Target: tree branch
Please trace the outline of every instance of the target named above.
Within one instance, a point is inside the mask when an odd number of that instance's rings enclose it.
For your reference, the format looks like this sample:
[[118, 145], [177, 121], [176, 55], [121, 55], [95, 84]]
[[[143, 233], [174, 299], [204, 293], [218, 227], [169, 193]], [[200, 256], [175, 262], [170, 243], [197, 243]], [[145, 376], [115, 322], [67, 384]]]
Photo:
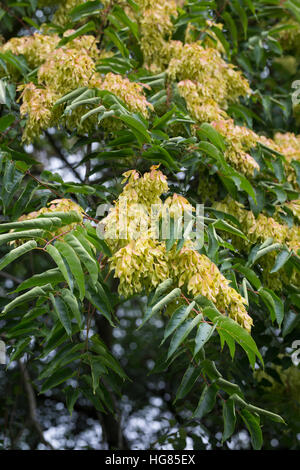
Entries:
[[5, 278], [9, 279], [17, 283], [21, 283], [22, 281], [22, 280], [8, 273], [4, 272], [1, 271], [0, 273], [0, 277], [1, 276]]
[[18, 361], [24, 384], [25, 389], [27, 396], [29, 409], [29, 413], [30, 419], [34, 427], [37, 432], [42, 443], [49, 447], [52, 450], [54, 450], [51, 444], [45, 439], [42, 428], [38, 420], [37, 413], [37, 406], [35, 394], [34, 390], [31, 384], [31, 380], [27, 369], [24, 363], [23, 364], [20, 360]]
[[64, 162], [67, 167], [72, 171], [78, 180], [82, 183], [83, 181], [82, 177], [80, 175], [76, 169], [72, 166], [64, 155], [62, 151], [56, 143], [54, 138], [53, 138], [51, 134], [46, 131], [45, 133], [48, 139], [48, 140], [60, 159]]

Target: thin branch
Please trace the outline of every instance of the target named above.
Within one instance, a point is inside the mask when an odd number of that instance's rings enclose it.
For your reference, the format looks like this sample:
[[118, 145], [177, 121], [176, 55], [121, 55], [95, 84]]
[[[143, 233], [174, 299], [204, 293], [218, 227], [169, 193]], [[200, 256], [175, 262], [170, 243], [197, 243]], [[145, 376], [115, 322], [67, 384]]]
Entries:
[[51, 145], [57, 154], [58, 156], [73, 173], [80, 182], [83, 182], [83, 180], [78, 171], [71, 165], [67, 159], [63, 154], [62, 150], [59, 147], [50, 133], [46, 131], [46, 135]]
[[23, 380], [25, 389], [27, 396], [29, 409], [29, 413], [30, 419], [39, 436], [41, 442], [47, 446], [52, 450], [54, 450], [52, 445], [45, 439], [42, 428], [38, 420], [37, 413], [37, 406], [35, 394], [28, 371], [24, 363], [23, 364], [20, 360], [18, 361]]
[[17, 283], [21, 283], [22, 281], [22, 280], [8, 273], [2, 271], [0, 272], [0, 276], [1, 276], [5, 278], [9, 279]]

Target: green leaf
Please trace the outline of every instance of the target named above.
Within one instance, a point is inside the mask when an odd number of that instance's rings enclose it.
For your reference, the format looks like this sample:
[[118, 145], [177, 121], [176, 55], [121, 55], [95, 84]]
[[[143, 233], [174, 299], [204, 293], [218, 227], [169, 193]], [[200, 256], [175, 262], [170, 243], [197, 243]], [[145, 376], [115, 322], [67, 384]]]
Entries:
[[217, 147], [209, 142], [201, 141], [198, 145], [199, 150], [200, 150], [206, 154], [207, 154], [219, 162], [220, 160], [221, 162], [224, 160], [222, 155]]
[[276, 319], [279, 326], [281, 326], [284, 316], [284, 306], [282, 301], [272, 290], [265, 288], [259, 290], [259, 294], [261, 298], [267, 307], [271, 315], [272, 321]]
[[223, 152], [226, 150], [226, 147], [224, 139], [222, 135], [218, 132], [216, 130], [214, 127], [207, 123], [203, 123], [200, 127], [196, 134], [203, 135], [208, 138], [213, 145]]
[[75, 90], [66, 94], [54, 103], [54, 106], [57, 106], [78, 97], [87, 91], [89, 91], [87, 87], [80, 87]]
[[75, 344], [71, 342], [67, 342], [54, 356], [54, 358], [52, 354], [48, 363], [45, 364], [38, 377], [38, 380], [42, 380], [51, 376], [54, 372], [56, 370], [81, 359], [82, 355], [83, 344], [79, 343]]
[[273, 267], [270, 271], [270, 273], [274, 273], [280, 270], [285, 264], [289, 259], [291, 256], [291, 251], [290, 253], [287, 249], [283, 249], [285, 250], [280, 251], [277, 256]]
[[59, 283], [65, 281], [63, 276], [58, 268], [53, 268], [39, 274], [34, 275], [28, 279], [22, 282], [12, 293], [16, 293], [29, 288], [36, 286], [43, 286], [50, 283], [53, 287]]
[[232, 435], [235, 429], [236, 422], [235, 405], [233, 400], [232, 399], [228, 399], [228, 400], [222, 402], [223, 409], [223, 413], [224, 429], [222, 439], [223, 442], [230, 438]]
[[151, 138], [145, 126], [141, 121], [138, 116], [133, 113], [130, 115], [121, 114], [119, 117], [134, 133], [140, 145], [144, 144], [146, 142], [150, 143], [151, 142]]
[[194, 327], [200, 322], [203, 318], [201, 314], [198, 314], [193, 320], [191, 319], [185, 321], [177, 330], [172, 338], [168, 352], [167, 359], [167, 360], [174, 354], [177, 349], [185, 340]]
[[64, 36], [60, 41], [57, 46], [57, 48], [63, 46], [69, 42], [75, 39], [79, 36], [83, 35], [91, 31], [95, 31], [96, 29], [95, 23], [92, 21], [90, 21], [79, 28], [74, 32], [68, 35], [69, 36]]
[[99, 1], [88, 1], [74, 8], [68, 13], [72, 21], [76, 22], [82, 19], [92, 15], [98, 15], [101, 11], [103, 8], [103, 4]]
[[111, 316], [111, 312], [107, 304], [107, 299], [104, 297], [103, 292], [96, 291], [88, 286], [86, 288], [86, 297], [89, 301], [108, 321], [112, 327], [115, 327]]
[[220, 387], [218, 388], [224, 391], [230, 395], [235, 394], [239, 396], [243, 396], [242, 392], [241, 392], [240, 388], [237, 384], [230, 382], [226, 380], [221, 377], [219, 377], [216, 381], [215, 383]]
[[168, 304], [180, 296], [181, 292], [182, 291], [178, 288], [176, 288], [174, 289], [164, 297], [157, 302], [152, 308], [152, 314], [153, 314], [159, 311]]
[[46, 296], [47, 294], [47, 290], [53, 287], [49, 284], [48, 284], [42, 289], [43, 288], [37, 286], [32, 289], [29, 291], [17, 297], [13, 300], [7, 304], [5, 306], [2, 312], [2, 315], [4, 315], [17, 306], [26, 302], [30, 301], [35, 298], [41, 296]]
[[176, 107], [173, 107], [172, 109], [166, 112], [163, 116], [157, 117], [154, 121], [153, 125], [153, 129], [160, 128], [162, 128], [163, 129], [173, 115], [176, 110]]
[[252, 269], [249, 268], [238, 263], [238, 264], [233, 265], [232, 268], [233, 269], [245, 275], [249, 282], [258, 290], [261, 286], [261, 282], [259, 278]]
[[56, 241], [55, 245], [60, 254], [65, 258], [67, 262], [71, 272], [75, 279], [79, 290], [79, 296], [81, 300], [84, 298], [85, 292], [85, 282], [84, 275], [80, 261], [76, 253], [72, 247], [66, 242]]
[[57, 265], [65, 280], [68, 284], [71, 290], [72, 290], [72, 282], [68, 273], [68, 271], [61, 255], [55, 246], [51, 244], [47, 245], [46, 250], [53, 259]]
[[236, 47], [237, 49], [238, 41], [238, 35], [237, 28], [233, 19], [232, 20], [232, 16], [227, 12], [226, 12], [222, 14], [228, 29], [230, 32], [235, 49]]
[[6, 129], [10, 127], [15, 120], [16, 119], [14, 115], [8, 114], [6, 115], [1, 117], [0, 120], [0, 132], [4, 132]]
[[107, 369], [106, 368], [103, 364], [101, 358], [96, 358], [94, 357], [90, 359], [91, 371], [92, 375], [93, 393], [95, 394], [97, 389], [99, 386], [99, 378], [103, 375], [107, 373]]
[[297, 313], [291, 310], [290, 309], [286, 315], [285, 314], [284, 322], [282, 330], [282, 333], [283, 337], [284, 337], [293, 331], [300, 323], [300, 315]]
[[65, 388], [64, 391], [66, 398], [66, 402], [67, 408], [71, 416], [74, 408], [74, 406], [78, 398], [79, 398], [80, 392], [78, 389], [75, 389], [71, 386], [69, 386]]
[[222, 351], [223, 349], [225, 341], [229, 347], [231, 358], [234, 359], [235, 353], [235, 342], [234, 338], [225, 331], [221, 329], [219, 329], [218, 331], [220, 338]]
[[24, 239], [29, 238], [34, 239], [32, 238], [41, 239], [44, 235], [44, 230], [36, 229], [38, 230], [29, 230], [17, 232], [12, 232], [0, 235], [0, 245], [7, 242], [20, 239]]
[[201, 361], [201, 367], [207, 376], [213, 381], [215, 381], [222, 377], [220, 373], [217, 369], [214, 361], [208, 360], [209, 359], [205, 359]]
[[24, 254], [34, 249], [37, 245], [36, 241], [32, 240], [31, 240], [16, 248], [12, 250], [0, 260], [0, 270], [1, 270], [9, 264]]
[[231, 336], [245, 351], [247, 354], [252, 367], [254, 367], [255, 361], [255, 356], [257, 356], [263, 365], [263, 360], [254, 340], [248, 332], [232, 319], [223, 315], [214, 308], [210, 307], [204, 307], [203, 314], [207, 316], [212, 321], [217, 325], [217, 330], [221, 329]]
[[182, 305], [175, 310], [170, 319], [165, 329], [164, 333], [164, 337], [162, 343], [184, 322], [191, 312], [195, 305], [195, 304], [194, 300], [193, 302], [187, 306], [186, 305]]
[[238, 1], [239, 0], [235, 0], [233, 3], [234, 7], [237, 11], [239, 18], [242, 24], [244, 35], [245, 41], [247, 38], [248, 19], [248, 18], [244, 8], [242, 8]]
[[25, 351], [27, 348], [27, 347], [31, 341], [31, 338], [29, 337], [26, 338], [21, 340], [15, 345], [13, 354], [10, 357], [10, 359], [9, 364], [15, 360], [19, 359]]
[[70, 311], [74, 316], [77, 322], [79, 327], [82, 327], [83, 319], [81, 312], [79, 308], [78, 303], [76, 298], [70, 290], [66, 289], [62, 289], [61, 294], [62, 292], [62, 298], [69, 308]]
[[150, 320], [150, 318], [168, 304], [180, 296], [181, 292], [180, 288], [175, 288], [169, 293], [158, 301], [154, 306], [147, 306], [147, 307], [143, 320], [141, 324], [138, 328], [138, 330], [143, 327], [146, 322]]
[[137, 23], [133, 22], [127, 15], [124, 9], [116, 5], [113, 10], [113, 15], [122, 23], [129, 28], [129, 29], [138, 41], [139, 37], [139, 29]]
[[81, 385], [80, 389], [85, 397], [89, 400], [96, 409], [97, 410], [103, 413], [105, 413], [106, 412], [104, 407], [102, 403], [102, 398], [103, 398], [99, 392], [99, 389], [97, 389], [96, 394], [93, 394], [92, 389], [92, 380], [90, 376], [85, 375], [81, 378], [86, 382]]
[[220, 219], [213, 223], [214, 228], [218, 229], [231, 233], [244, 239], [247, 240], [247, 238], [243, 232], [236, 228], [231, 225], [225, 221], [224, 221]]
[[193, 415], [193, 417], [200, 420], [207, 414], [212, 410], [215, 405], [217, 392], [218, 392], [218, 388], [216, 385], [212, 384], [210, 385], [205, 385], [196, 409]]
[[52, 217], [45, 219], [38, 219], [40, 218], [30, 219], [26, 220], [0, 224], [0, 231], [6, 231], [12, 229], [20, 230], [29, 229], [40, 229], [52, 231], [51, 230], [62, 225], [60, 218], [56, 217]]
[[65, 236], [65, 239], [68, 243], [74, 250], [78, 256], [80, 260], [86, 267], [90, 275], [93, 285], [96, 285], [98, 279], [99, 273], [97, 260], [93, 259], [80, 242], [71, 232]]
[[161, 297], [167, 289], [168, 289], [172, 286], [173, 282], [173, 280], [171, 279], [167, 279], [158, 285], [152, 298], [150, 302], [149, 303], [150, 306], [154, 305]]
[[55, 311], [58, 317], [62, 324], [65, 329], [68, 336], [71, 336], [72, 334], [71, 322], [67, 306], [66, 305], [62, 298], [58, 296], [56, 298], [51, 292], [50, 294], [50, 298], [53, 305]]
[[211, 28], [211, 29], [217, 37], [223, 46], [228, 58], [229, 60], [231, 56], [230, 51], [230, 46], [223, 33], [217, 26], [212, 25]]
[[128, 58], [129, 56], [129, 52], [124, 43], [117, 32], [110, 27], [109, 27], [105, 29], [105, 33], [108, 37], [110, 39], [120, 52], [124, 58]]
[[43, 384], [41, 388], [40, 393], [45, 393], [46, 391], [58, 386], [62, 383], [75, 376], [77, 372], [72, 370], [71, 368], [63, 368], [65, 369], [60, 369], [54, 372], [52, 376], [47, 379]]
[[283, 246], [279, 243], [275, 243], [265, 247], [260, 247], [253, 259], [251, 260], [253, 265], [260, 257], [261, 257], [275, 250], [279, 250]]
[[174, 403], [180, 399], [184, 398], [189, 392], [195, 383], [201, 372], [200, 368], [196, 368], [192, 365], [190, 365], [186, 371], [183, 377], [179, 387], [177, 391]]
[[202, 349], [205, 344], [210, 338], [212, 335], [215, 328], [208, 323], [204, 322], [205, 323], [201, 323], [198, 327], [197, 332], [195, 339], [195, 344], [193, 356], [196, 356], [201, 349]]
[[240, 414], [249, 431], [251, 438], [252, 445], [255, 450], [260, 450], [262, 446], [263, 442], [262, 432], [261, 430], [259, 417], [256, 416], [251, 413], [246, 409], [241, 409]]

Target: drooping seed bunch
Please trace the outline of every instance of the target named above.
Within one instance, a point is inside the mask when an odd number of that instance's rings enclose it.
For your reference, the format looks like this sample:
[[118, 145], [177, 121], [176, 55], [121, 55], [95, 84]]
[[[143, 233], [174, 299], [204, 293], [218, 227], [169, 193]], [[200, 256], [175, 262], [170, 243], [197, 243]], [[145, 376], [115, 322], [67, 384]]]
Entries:
[[71, 223], [67, 225], [63, 225], [62, 227], [55, 227], [55, 230], [50, 235], [54, 237], [63, 233], [71, 230], [79, 223], [83, 222], [83, 216], [84, 210], [77, 204], [70, 199], [63, 198], [53, 200], [49, 203], [47, 207], [43, 207], [39, 210], [21, 216], [17, 221], [23, 221], [37, 218], [46, 214], [52, 215], [54, 216], [58, 213], [62, 213], [69, 214], [70, 212], [75, 213], [79, 216], [77, 222]]
[[[295, 254], [300, 248], [300, 229], [298, 225], [289, 226], [281, 223], [273, 217], [269, 217], [262, 213], [256, 218], [252, 211], [246, 210], [243, 205], [228, 197], [222, 202], [214, 203], [215, 208], [223, 211], [235, 216], [240, 223], [243, 231], [247, 234], [248, 241], [236, 237], [234, 241], [235, 245], [243, 251], [248, 252], [253, 244], [265, 242], [268, 238], [272, 238], [274, 242], [286, 245], [288, 249], [293, 250]], [[299, 273], [295, 270], [289, 275], [282, 269], [275, 273], [270, 273], [276, 258], [278, 252], [272, 251], [260, 259], [260, 263], [263, 269], [262, 276], [265, 285], [269, 286], [274, 290], [280, 290], [282, 286], [291, 282], [297, 286], [300, 286], [300, 280]], [[287, 203], [289, 209], [299, 210], [299, 206], [297, 202]]]
[[[199, 253], [196, 249], [193, 241], [189, 239], [185, 240], [181, 249], [177, 250], [176, 243], [168, 252], [165, 241], [155, 237], [150, 217], [155, 204], [159, 219], [167, 208], [175, 222], [182, 214], [182, 210], [186, 209], [192, 212], [193, 208], [186, 199], [178, 195], [174, 195], [163, 202], [160, 196], [168, 190], [167, 178], [155, 166], [141, 177], [136, 170], [131, 171], [124, 174], [127, 183], [123, 191], [108, 215], [102, 222], [105, 228], [106, 240], [113, 252], [110, 262], [111, 269], [115, 271], [115, 276], [120, 280], [119, 292], [126, 297], [135, 294], [151, 291], [160, 283], [168, 278], [172, 278], [175, 285], [184, 288], [188, 295], [195, 296], [202, 294], [215, 303], [222, 313], [227, 314], [249, 331], [253, 322], [245, 307], [246, 302], [239, 293], [229, 286], [229, 282], [220, 272], [217, 266], [204, 255]], [[126, 219], [124, 219], [124, 210], [126, 210]]]

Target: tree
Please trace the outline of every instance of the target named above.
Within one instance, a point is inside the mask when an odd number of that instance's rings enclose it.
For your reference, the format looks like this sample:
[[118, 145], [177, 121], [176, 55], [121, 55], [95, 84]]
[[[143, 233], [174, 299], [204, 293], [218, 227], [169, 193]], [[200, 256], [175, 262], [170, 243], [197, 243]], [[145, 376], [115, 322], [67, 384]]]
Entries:
[[[79, 437], [88, 448], [165, 448], [182, 449], [299, 448], [299, 398], [300, 376], [294, 349], [298, 346], [300, 297], [299, 219], [300, 151], [298, 89], [300, 18], [298, 1], [271, 0], [199, 1], [161, 0], [41, 1], [15, 2], [0, 2], [2, 42], [0, 48], [0, 179], [1, 183], [0, 266], [1, 306], [0, 337], [6, 348], [8, 366], [1, 371], [0, 444], [4, 449], [78, 448]], [[62, 424], [65, 439], [56, 444], [48, 430]], [[138, 430], [135, 417], [142, 417], [145, 425]], [[92, 437], [82, 437], [87, 429], [94, 430]], [[102, 434], [95, 439], [96, 428]]]

